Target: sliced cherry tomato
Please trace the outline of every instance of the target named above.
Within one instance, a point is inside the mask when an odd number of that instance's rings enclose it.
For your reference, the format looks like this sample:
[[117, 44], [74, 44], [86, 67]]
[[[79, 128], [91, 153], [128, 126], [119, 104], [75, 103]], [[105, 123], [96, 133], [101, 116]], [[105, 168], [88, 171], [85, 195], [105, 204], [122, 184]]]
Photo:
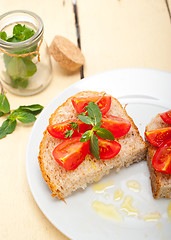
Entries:
[[101, 120], [102, 124], [101, 127], [106, 129], [110, 131], [113, 134], [115, 138], [118, 138], [125, 135], [126, 134], [127, 134], [131, 127], [131, 123], [129, 121], [119, 117], [110, 115], [107, 115], [102, 117], [102, 122]]
[[81, 137], [76, 137], [69, 139], [65, 140], [60, 144], [56, 146], [52, 153], [56, 161], [63, 167], [67, 170], [73, 170], [77, 168], [82, 162], [87, 154], [89, 149], [89, 142], [80, 142]]
[[121, 148], [121, 146], [118, 142], [114, 141], [105, 140], [105, 139], [98, 138], [99, 146], [99, 153], [100, 159], [110, 159], [116, 156], [119, 152]]
[[158, 171], [164, 173], [171, 174], [171, 139], [170, 139], [166, 141], [158, 148], [158, 149], [155, 154], [152, 161], [153, 167]]
[[161, 114], [160, 115], [164, 122], [168, 124], [171, 124], [171, 110], [168, 111]]
[[97, 102], [98, 106], [99, 106], [100, 110], [101, 110], [102, 114], [106, 114], [109, 110], [111, 105], [111, 96], [103, 96], [99, 102], [96, 101], [98, 101], [100, 98], [100, 96], [95, 96], [93, 97], [84, 97], [72, 98], [72, 103], [77, 113], [81, 113], [85, 111], [85, 106], [87, 106], [89, 102], [93, 102]]
[[168, 128], [163, 128], [150, 131], [146, 132], [145, 131], [145, 135], [147, 139], [151, 144], [155, 146], [160, 147], [161, 144], [163, 144], [163, 142], [171, 138], [171, 127], [166, 127]]
[[73, 134], [72, 137], [78, 136], [80, 132], [81, 133], [82, 133], [90, 129], [90, 125], [88, 125], [84, 123], [79, 120], [75, 119], [70, 119], [61, 123], [57, 123], [53, 125], [49, 125], [47, 128], [48, 131], [53, 137], [61, 139], [65, 139], [65, 132], [69, 130], [71, 130], [71, 126], [70, 123], [74, 122], [78, 124], [79, 128], [79, 133], [76, 127], [76, 129], [75, 129]]

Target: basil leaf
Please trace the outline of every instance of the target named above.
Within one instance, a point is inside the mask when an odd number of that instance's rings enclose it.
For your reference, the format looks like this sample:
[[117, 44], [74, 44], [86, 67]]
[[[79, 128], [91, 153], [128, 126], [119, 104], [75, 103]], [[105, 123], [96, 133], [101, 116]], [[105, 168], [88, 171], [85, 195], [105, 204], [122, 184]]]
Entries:
[[35, 121], [36, 119], [36, 118], [32, 113], [26, 112], [19, 112], [17, 116], [17, 118], [20, 122], [25, 123], [30, 123]]
[[23, 58], [19, 57], [13, 57], [8, 64], [7, 71], [10, 76], [14, 78], [14, 80], [18, 78], [25, 78], [23, 79], [27, 78], [27, 69], [25, 64], [23, 60]]
[[4, 115], [4, 113], [0, 111], [0, 117]]
[[16, 120], [12, 121], [11, 121], [7, 119], [6, 121], [8, 121], [8, 127], [7, 125], [5, 129], [6, 133], [7, 134], [11, 134], [15, 129], [17, 123]]
[[89, 102], [89, 103], [86, 107], [87, 111], [87, 115], [92, 119], [93, 119], [95, 125], [99, 122], [100, 122], [102, 118], [102, 114], [98, 105], [93, 102]]
[[23, 26], [20, 24], [18, 24], [14, 26], [13, 30], [13, 34], [17, 40], [23, 41], [28, 39], [32, 37], [34, 34], [35, 33], [34, 30], [33, 30], [29, 28], [24, 25]]
[[11, 36], [13, 37], [8, 37], [6, 41], [11, 42], [20, 42], [21, 40], [16, 38], [15, 36]]
[[8, 119], [12, 121], [16, 120], [16, 118], [18, 114], [19, 113], [15, 110], [11, 112], [9, 116], [7, 116], [7, 120]]
[[7, 41], [7, 36], [6, 32], [2, 31], [4, 32], [0, 32], [0, 38], [5, 41]]
[[79, 113], [79, 116], [85, 116], [86, 114], [86, 112], [81, 112], [83, 113]]
[[89, 125], [93, 125], [94, 123], [91, 118], [87, 116], [80, 115], [79, 114], [78, 119], [85, 123]]
[[32, 76], [36, 73], [37, 69], [37, 67], [35, 63], [34, 63], [30, 60], [28, 58], [12, 57], [11, 59], [7, 58], [4, 58], [8, 74], [11, 76], [12, 84], [12, 86], [18, 88], [16, 87], [26, 88], [28, 85], [28, 78]]
[[3, 129], [2, 131], [0, 126], [0, 139], [4, 138], [7, 134], [6, 133]]
[[114, 139], [114, 137], [112, 133], [108, 130], [104, 128], [100, 128], [100, 129], [96, 131], [96, 133], [100, 138], [109, 140], [113, 141]]
[[8, 134], [10, 134], [15, 130], [16, 124], [16, 120], [12, 121], [10, 119], [6, 119], [8, 120], [5, 120], [2, 124], [0, 128], [0, 139], [4, 137]]
[[37, 71], [37, 67], [35, 63], [34, 63], [30, 60], [27, 58], [23, 58], [23, 61], [25, 65], [27, 74], [27, 77], [33, 76], [36, 72]]
[[9, 56], [5, 54], [3, 54], [4, 63], [7, 70], [8, 64], [11, 60], [13, 57]]
[[32, 61], [27, 58], [15, 57], [14, 57], [10, 59], [8, 58], [6, 58], [7, 71], [9, 75], [14, 79], [11, 79], [15, 82], [19, 81], [23, 81], [27, 79], [29, 77], [34, 75], [37, 70], [37, 68], [36, 64], [32, 62]]
[[90, 139], [89, 149], [92, 154], [96, 159], [100, 160], [99, 152], [99, 148], [98, 139], [96, 135], [94, 134], [93, 133]]
[[26, 88], [28, 85], [28, 79], [26, 78], [15, 78], [11, 77], [12, 83], [11, 84], [13, 88], [19, 88], [17, 87]]
[[91, 129], [94, 131], [95, 131], [99, 130], [102, 124], [103, 123], [99, 122]]
[[82, 136], [80, 141], [83, 142], [84, 142], [88, 141], [91, 137], [93, 133], [91, 130], [89, 130], [85, 132]]
[[38, 104], [35, 104], [26, 106], [21, 106], [16, 110], [20, 112], [23, 111], [27, 111], [35, 115], [39, 114], [43, 109], [43, 106], [42, 106]]
[[10, 105], [7, 98], [4, 94], [0, 94], [0, 112], [7, 113], [9, 113], [10, 109]]
[[6, 131], [5, 130], [7, 126], [8, 128], [8, 122], [11, 120], [5, 120], [2, 124], [0, 128], [0, 139], [6, 136]]

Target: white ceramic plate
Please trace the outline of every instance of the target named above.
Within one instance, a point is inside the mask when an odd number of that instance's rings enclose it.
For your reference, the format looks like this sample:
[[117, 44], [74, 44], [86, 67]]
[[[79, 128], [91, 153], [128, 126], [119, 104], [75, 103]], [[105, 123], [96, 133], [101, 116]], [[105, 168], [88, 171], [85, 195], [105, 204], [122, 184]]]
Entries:
[[[107, 189], [101, 193], [94, 192], [91, 185], [85, 190], [79, 190], [70, 197], [66, 198], [67, 204], [51, 197], [51, 193], [41, 174], [37, 158], [39, 151], [39, 144], [43, 136], [43, 132], [48, 124], [48, 120], [50, 116], [58, 106], [62, 104], [67, 98], [81, 91], [86, 90], [105, 91], [118, 99], [123, 105], [128, 104], [126, 108], [127, 112], [134, 120], [142, 136], [144, 135], [144, 130], [147, 123], [157, 114], [165, 111], [171, 108], [171, 74], [166, 72], [144, 69], [121, 69], [107, 72], [83, 79], [65, 90], [52, 101], [43, 111], [38, 118], [32, 130], [28, 145], [26, 156], [26, 171], [31, 191], [39, 207], [52, 224], [67, 236], [72, 239], [77, 240], [96, 240], [106, 240], [145, 239], [155, 240], [158, 239], [171, 239], [171, 233], [170, 229], [171, 221], [168, 216], [167, 209], [169, 204], [169, 200], [165, 199], [154, 200], [151, 193], [148, 169], [145, 161], [133, 165], [127, 169], [123, 169], [118, 173], [111, 171], [109, 175], [103, 178], [100, 182], [106, 182], [111, 179], [115, 182], [115, 186]], [[120, 189], [124, 192], [124, 196], [129, 195], [133, 197], [133, 206], [139, 209], [139, 216], [129, 216], [125, 213], [119, 210], [123, 217], [124, 221], [120, 223], [102, 216], [92, 208], [92, 202], [97, 200], [107, 204], [114, 204], [118, 210], [123, 200], [116, 202], [113, 198], [116, 189]], [[143, 215], [157, 211], [160, 215], [160, 220], [149, 222], [143, 220]], [[141, 187], [140, 192], [133, 192], [127, 186], [128, 180], [134, 180], [138, 181]]]

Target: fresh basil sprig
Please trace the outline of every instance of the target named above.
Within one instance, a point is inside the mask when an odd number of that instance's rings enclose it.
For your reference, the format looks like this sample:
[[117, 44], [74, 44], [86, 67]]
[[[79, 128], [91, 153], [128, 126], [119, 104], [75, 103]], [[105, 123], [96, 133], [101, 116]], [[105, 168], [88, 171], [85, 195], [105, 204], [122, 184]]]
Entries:
[[[26, 88], [28, 85], [29, 81], [29, 77], [33, 76], [37, 71], [37, 67], [35, 63], [34, 64], [33, 59], [36, 55], [34, 54], [30, 56], [22, 57], [15, 57], [4, 54], [3, 56], [6, 69], [7, 72], [10, 77], [11, 81], [11, 86], [14, 88]], [[16, 43], [17, 42], [21, 42], [27, 40], [32, 37], [35, 33], [36, 32], [32, 29], [26, 26], [27, 25], [16, 24], [13, 28], [13, 35], [11, 36], [7, 36], [7, 33], [3, 31], [1, 32], [0, 33], [0, 38], [5, 41], [10, 42]], [[34, 46], [28, 49], [23, 49], [12, 53], [19, 54], [23, 54], [35, 51], [37, 48], [37, 44], [34, 45]]]
[[[104, 128], [101, 128], [102, 123], [101, 122], [102, 118], [102, 114], [100, 109], [98, 105], [97, 104], [93, 102], [89, 102], [87, 106], [85, 107], [86, 109], [86, 111], [78, 115], [77, 118], [78, 119], [88, 125], [92, 125], [92, 129], [91, 130], [87, 130], [82, 136], [81, 138], [81, 142], [84, 142], [89, 141], [89, 149], [93, 156], [100, 160], [99, 151], [99, 147], [98, 136], [103, 139], [111, 140], [112, 142], [114, 139], [114, 137], [112, 133], [108, 130]], [[65, 138], [69, 137], [71, 138], [76, 128], [79, 133], [79, 127], [77, 122], [72, 122], [68, 124], [71, 126], [71, 129], [65, 132]], [[87, 112], [87, 116], [86, 114]]]
[[2, 123], [2, 124], [0, 128], [0, 139], [5, 137], [7, 134], [11, 134], [15, 129], [16, 125], [16, 120], [13, 121], [9, 119], [8, 119], [6, 120]]
[[93, 126], [91, 130], [86, 131], [82, 136], [81, 138], [81, 142], [85, 142], [89, 140], [90, 140], [90, 144], [89, 147], [90, 151], [94, 157], [95, 156], [98, 160], [100, 160], [99, 153], [99, 148], [98, 137], [95, 135], [97, 135], [101, 138], [109, 140], [114, 140], [114, 136], [113, 135], [109, 130], [102, 128], [101, 127], [102, 114], [100, 109], [98, 105], [97, 104], [93, 102], [89, 102], [88, 106], [86, 108], [87, 116], [85, 116], [85, 114], [78, 115], [78, 117], [77, 118], [86, 124], [91, 125]]
[[91, 136], [90, 140], [89, 144], [90, 142], [89, 147], [89, 149], [93, 156], [97, 158], [99, 160], [100, 160], [99, 151], [99, 145], [97, 136], [93, 133]]
[[79, 127], [77, 123], [78, 122], [72, 122], [67, 125], [70, 125], [71, 129], [65, 132], [64, 135], [65, 133], [65, 138], [71, 137], [69, 138], [71, 138], [74, 132], [74, 130], [78, 129], [77, 130], [78, 133], [79, 131]]
[[108, 130], [104, 128], [99, 128], [96, 132], [96, 133], [100, 138], [110, 140], [114, 140], [114, 137], [112, 133]]
[[88, 117], [91, 118], [94, 124], [95, 127], [98, 123], [100, 123], [102, 118], [102, 114], [100, 109], [98, 105], [97, 104], [93, 102], [89, 102], [89, 103], [86, 107]]
[[0, 117], [4, 115], [5, 114], [9, 113], [10, 111], [10, 105], [8, 100], [4, 93], [1, 93], [0, 96]]
[[36, 119], [36, 117], [35, 116], [40, 113], [43, 109], [43, 106], [36, 104], [25, 106], [21, 106], [18, 108], [14, 110], [10, 111], [10, 105], [8, 100], [6, 96], [3, 91], [2, 92], [0, 95], [0, 116], [7, 115], [5, 120], [0, 127], [0, 139], [4, 138], [7, 134], [11, 134], [15, 129], [17, 124], [17, 120], [23, 123], [30, 123], [35, 121]]

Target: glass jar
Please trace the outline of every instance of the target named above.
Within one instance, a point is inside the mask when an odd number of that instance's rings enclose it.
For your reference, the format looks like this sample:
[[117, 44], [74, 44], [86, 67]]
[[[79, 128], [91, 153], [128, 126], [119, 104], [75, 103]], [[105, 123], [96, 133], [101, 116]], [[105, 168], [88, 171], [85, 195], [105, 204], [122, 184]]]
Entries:
[[29, 11], [21, 10], [16, 10], [4, 14], [0, 16], [0, 32], [6, 32], [8, 37], [13, 35], [13, 28], [20, 23], [23, 28], [24, 24], [29, 29], [34, 31], [31, 37], [26, 40], [21, 41], [11, 40], [2, 39], [2, 34], [0, 40], [0, 80], [5, 88], [15, 94], [24, 96], [31, 95], [35, 94], [43, 90], [49, 83], [51, 79], [52, 75], [52, 67], [49, 53], [48, 52], [48, 48], [44, 39], [43, 38], [44, 26], [42, 21], [40, 17], [34, 13]]

